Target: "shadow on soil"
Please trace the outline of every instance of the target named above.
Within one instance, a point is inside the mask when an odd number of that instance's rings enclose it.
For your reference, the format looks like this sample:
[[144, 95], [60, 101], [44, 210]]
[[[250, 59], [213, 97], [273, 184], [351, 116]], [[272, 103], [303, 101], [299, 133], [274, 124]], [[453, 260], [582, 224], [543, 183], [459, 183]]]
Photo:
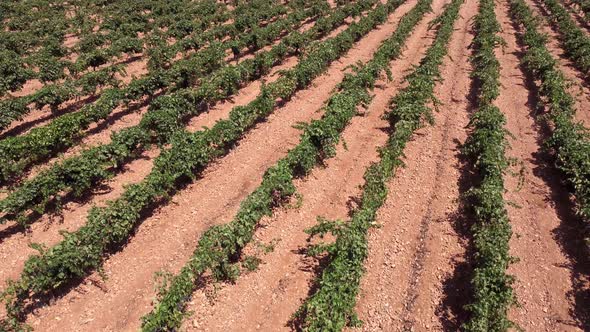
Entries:
[[[565, 266], [571, 273], [571, 281], [573, 288], [568, 296], [572, 302], [570, 313], [576, 322], [560, 322], [564, 324], [576, 326], [586, 331], [590, 330], [590, 256], [584, 238], [588, 233], [583, 231], [588, 227], [575, 213], [575, 205], [564, 177], [555, 166], [555, 156], [549, 151], [544, 149], [534, 155], [531, 161], [535, 166], [533, 174], [543, 180], [550, 190], [550, 196], [546, 200], [547, 205], [553, 204], [561, 223], [553, 232], [553, 236], [569, 260], [569, 264]], [[545, 140], [551, 136], [551, 129], [543, 117], [544, 113], [543, 102], [539, 94], [539, 90], [531, 73], [521, 64], [520, 68], [525, 78], [524, 84], [529, 94], [527, 104], [530, 115], [535, 121], [538, 146], [544, 146]], [[520, 48], [525, 49], [520, 34], [517, 34], [517, 41]], [[515, 55], [521, 60], [524, 55], [521, 51]], [[514, 31], [521, 31], [520, 27], [513, 24]]]
[[[471, 167], [467, 161], [460, 156], [461, 163], [460, 170], [461, 175], [458, 180], [458, 187], [461, 194], [457, 210], [451, 213], [448, 218], [454, 230], [460, 239], [461, 244], [465, 249], [465, 254], [452, 258], [453, 264], [453, 269], [452, 274], [442, 281], [443, 296], [435, 311], [441, 322], [444, 331], [458, 331], [463, 323], [469, 318], [469, 314], [465, 308], [471, 297], [471, 281], [473, 269], [473, 250], [471, 242], [472, 236], [470, 229], [474, 219], [471, 213], [467, 208], [467, 203], [465, 195], [476, 179], [471, 170]], [[458, 141], [454, 141], [457, 151], [460, 151], [462, 144]]]
[[[576, 71], [575, 75], [582, 83], [586, 88], [590, 88], [590, 76], [584, 74], [584, 70], [580, 68], [567, 57], [565, 50], [563, 50], [563, 44], [560, 40], [560, 46], [564, 52], [558, 56], [561, 60], [566, 62], [570, 64], [567, 66], [574, 68]], [[559, 29], [556, 24], [554, 24], [550, 18], [550, 14], [547, 9], [543, 6], [539, 0], [531, 0], [535, 7], [544, 18], [544, 20], [541, 20], [541, 26], [546, 22], [550, 27], [553, 32], [559, 37]], [[588, 23], [582, 24], [583, 28], [588, 29]], [[577, 24], [581, 24], [579, 20]], [[575, 17], [573, 21], [576, 21]]]
[[[471, 282], [474, 265], [474, 255], [471, 228], [475, 220], [469, 208], [468, 198], [466, 194], [471, 187], [478, 182], [478, 178], [473, 172], [473, 164], [462, 153], [463, 144], [458, 140], [454, 140], [455, 148], [459, 162], [460, 175], [457, 184], [459, 195], [459, 199], [456, 210], [449, 214], [448, 219], [465, 251], [464, 255], [453, 257], [453, 272], [442, 281], [443, 296], [435, 311], [440, 320], [443, 330], [451, 332], [460, 330], [462, 325], [468, 320], [470, 315], [465, 306], [472, 302], [472, 293]], [[477, 109], [477, 98], [480, 86], [478, 80], [472, 79], [467, 97], [468, 102], [466, 111], [471, 117]], [[469, 51], [472, 56], [474, 51], [470, 44]], [[470, 33], [475, 34], [472, 27]]]

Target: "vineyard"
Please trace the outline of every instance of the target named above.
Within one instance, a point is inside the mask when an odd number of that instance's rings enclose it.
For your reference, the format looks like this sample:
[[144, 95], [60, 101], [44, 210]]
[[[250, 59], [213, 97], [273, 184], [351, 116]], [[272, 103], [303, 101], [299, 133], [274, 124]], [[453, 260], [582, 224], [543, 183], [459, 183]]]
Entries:
[[86, 0], [8, 0], [0, 2], [0, 265], [0, 331], [590, 331], [590, 0], [229, 0], [148, 0], [126, 1]]

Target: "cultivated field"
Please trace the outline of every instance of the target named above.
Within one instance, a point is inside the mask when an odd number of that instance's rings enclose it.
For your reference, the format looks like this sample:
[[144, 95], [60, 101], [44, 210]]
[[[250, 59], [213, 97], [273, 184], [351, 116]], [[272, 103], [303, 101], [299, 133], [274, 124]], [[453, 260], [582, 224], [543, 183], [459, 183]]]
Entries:
[[590, 331], [590, 0], [252, 0], [221, 2], [214, 0], [7, 0], [0, 3], [0, 297], [0, 331], [518, 331]]

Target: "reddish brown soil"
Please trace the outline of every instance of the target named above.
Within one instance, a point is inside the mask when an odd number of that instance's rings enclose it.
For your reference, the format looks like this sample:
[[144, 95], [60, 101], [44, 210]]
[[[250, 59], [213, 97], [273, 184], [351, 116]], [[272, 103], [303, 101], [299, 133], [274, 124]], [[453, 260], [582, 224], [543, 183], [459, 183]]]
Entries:
[[[572, 61], [567, 58], [559, 40], [559, 35], [557, 30], [553, 30], [547, 20], [541, 20], [542, 31], [549, 36], [547, 47], [551, 53], [558, 61], [559, 67], [566, 77], [572, 83], [568, 91], [576, 98], [576, 109], [578, 110], [576, 114], [576, 119], [583, 122], [586, 128], [590, 128], [590, 76], [584, 74], [576, 69]], [[538, 0], [525, 0], [535, 13], [542, 17], [546, 14]]]
[[[442, 68], [443, 81], [434, 90], [442, 103], [434, 114], [435, 124], [420, 129], [405, 149], [405, 167], [399, 169], [388, 185], [389, 195], [376, 220], [380, 226], [369, 231], [369, 255], [355, 311], [365, 323], [356, 331], [456, 331], [464, 320], [472, 259], [468, 253], [470, 234], [461, 196], [472, 182], [468, 168], [460, 158], [460, 146], [466, 139], [471, 111], [471, 25], [478, 8], [478, 1], [464, 1]], [[95, 272], [63, 295], [27, 317], [27, 322], [37, 331], [131, 331], [140, 328], [140, 318], [152, 309], [156, 293], [154, 275], [162, 271], [178, 272], [191, 255], [200, 236], [209, 227], [231, 221], [243, 199], [258, 186], [265, 171], [297, 144], [302, 131], [293, 125], [322, 117], [322, 108], [350, 65], [368, 60], [383, 40], [394, 31], [400, 18], [414, 6], [417, 0], [410, 0], [390, 15], [387, 22], [367, 35], [325, 73], [250, 132], [231, 152], [206, 169], [198, 180], [184, 188], [170, 202], [147, 216], [127, 245], [104, 261], [104, 279]], [[316, 216], [346, 220], [360, 193], [365, 168], [378, 158], [377, 149], [386, 142], [388, 123], [381, 118], [390, 100], [405, 84], [402, 78], [418, 63], [433, 39], [428, 24], [450, 0], [434, 0], [432, 13], [427, 14], [412, 33], [400, 58], [390, 63], [394, 81], [379, 78], [372, 102], [347, 126], [335, 157], [294, 183], [301, 199], [263, 219], [244, 255], [257, 255], [262, 263], [254, 272], [245, 270], [234, 284], [216, 284], [205, 280], [205, 286], [197, 290], [187, 306], [191, 316], [184, 321], [182, 331], [276, 331], [292, 329], [288, 321], [308, 295], [319, 270], [319, 262], [304, 255], [308, 237], [304, 230], [316, 224]], [[514, 289], [520, 305], [510, 309], [510, 318], [526, 331], [578, 331], [590, 329], [588, 312], [590, 288], [588, 262], [580, 250], [579, 225], [573, 213], [571, 200], [541, 145], [547, 129], [537, 122], [534, 84], [519, 68], [521, 49], [507, 13], [507, 0], [501, 0], [496, 11], [506, 44], [497, 54], [501, 64], [501, 93], [496, 105], [506, 114], [510, 148], [507, 153], [516, 163], [505, 176], [507, 208], [514, 234], [510, 243], [511, 254], [519, 259], [508, 270], [515, 278]], [[127, 184], [139, 182], [149, 173], [159, 150], [154, 148], [128, 165], [125, 170], [81, 200], [67, 203], [61, 219], [44, 216], [24, 235], [11, 224], [0, 226], [0, 291], [6, 288], [7, 280], [18, 277], [28, 256], [36, 252], [28, 246], [32, 241], [50, 246], [61, 240], [60, 230], [74, 231], [85, 224], [89, 208], [120, 196]], [[82, 143], [31, 171], [30, 177], [57, 161], [80, 152], [83, 148], [109, 142], [111, 133], [138, 123], [150, 102], [135, 109], [118, 108], [106, 124], [91, 127]], [[584, 78], [564, 56], [555, 32], [543, 21], [543, 30], [549, 34], [549, 46], [567, 77], [573, 81], [580, 120], [590, 124], [590, 87], [582, 85]], [[245, 85], [235, 97], [190, 120], [186, 128], [193, 132], [227, 117], [233, 107], [249, 103], [260, 92], [261, 80]], [[22, 122], [27, 129], [50, 122], [45, 110], [35, 111]], [[298, 59], [289, 58], [262, 79], [268, 82], [276, 79], [280, 70], [292, 68]], [[126, 79], [145, 74], [145, 60], [130, 62]], [[307, 30], [314, 24], [308, 22], [300, 30]], [[253, 56], [249, 53], [237, 61]]]
[[40, 89], [44, 85], [40, 80], [36, 79], [31, 79], [33, 80], [28, 80], [23, 86], [22, 88], [14, 92], [10, 93], [11, 96], [18, 97], [25, 96], [31, 94]]
[[511, 254], [519, 259], [508, 271], [516, 277], [514, 288], [520, 304], [511, 311], [511, 319], [527, 331], [567, 331], [574, 330], [574, 320], [570, 312], [572, 308], [568, 294], [572, 291], [571, 270], [563, 267], [569, 265], [569, 261], [555, 237], [555, 233], [563, 221], [560, 217], [557, 204], [551, 198], [551, 188], [546, 182], [547, 172], [542, 170], [544, 162], [540, 144], [544, 136], [534, 120], [535, 108], [533, 97], [534, 92], [525, 88], [530, 85], [519, 67], [520, 48], [517, 44], [516, 35], [509, 18], [507, 5], [504, 1], [498, 4], [497, 15], [502, 27], [501, 37], [507, 42], [503, 52], [498, 52], [498, 58], [502, 65], [501, 76], [501, 90], [497, 105], [505, 113], [507, 120], [506, 128], [514, 136], [509, 138], [510, 149], [506, 152], [508, 156], [515, 159], [517, 163], [511, 170], [514, 174], [504, 177], [507, 191], [505, 199], [517, 205], [508, 205], [508, 214], [513, 230], [513, 235], [510, 244]]
[[148, 59], [144, 57], [140, 57], [139, 59], [132, 61], [124, 67], [124, 75], [118, 75], [116, 76], [122, 83], [126, 85], [130, 83], [133, 79], [138, 78], [144, 76], [148, 73], [148, 66], [147, 68]]
[[66, 34], [63, 44], [66, 48], [70, 49], [76, 45], [79, 41], [80, 40], [78, 35], [76, 34], [68, 33], [70, 34]]

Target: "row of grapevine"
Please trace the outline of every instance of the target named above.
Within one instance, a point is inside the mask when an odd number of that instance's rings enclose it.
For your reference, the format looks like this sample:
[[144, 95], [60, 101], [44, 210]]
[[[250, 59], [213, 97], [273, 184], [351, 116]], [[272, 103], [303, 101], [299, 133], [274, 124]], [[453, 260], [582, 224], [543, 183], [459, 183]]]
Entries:
[[[76, 43], [72, 49], [63, 49], [62, 52], [49, 54], [42, 52], [36, 56], [35, 61], [43, 64], [45, 66], [39, 66], [39, 79], [44, 82], [55, 82], [66, 77], [65, 72], [66, 68], [70, 76], [77, 76], [91, 68], [95, 69], [108, 64], [123, 60], [123, 55], [141, 54], [146, 46], [151, 48], [155, 42], [171, 34], [158, 29], [160, 23], [177, 16], [180, 21], [186, 17], [194, 17], [200, 12], [204, 17], [192, 21], [193, 25], [204, 29], [214, 24], [222, 23], [230, 17], [226, 7], [213, 1], [193, 2], [179, 1], [185, 5], [182, 11], [169, 10], [180, 3], [167, 2], [161, 6], [170, 9], [155, 17], [151, 15], [149, 3], [131, 4], [113, 4], [116, 10], [103, 20], [98, 27], [98, 31], [91, 29], [77, 35], [80, 40]], [[75, 55], [75, 60], [70, 60], [65, 57]], [[110, 28], [104, 30], [105, 26]], [[143, 36], [139, 37], [140, 32]]]
[[332, 233], [336, 238], [335, 243], [314, 245], [310, 249], [310, 254], [326, 253], [327, 265], [318, 277], [315, 284], [317, 288], [302, 305], [295, 315], [303, 331], [339, 331], [348, 325], [355, 325], [359, 322], [354, 312], [360, 281], [363, 274], [363, 263], [368, 255], [367, 232], [374, 223], [377, 211], [385, 201], [387, 194], [387, 182], [402, 163], [401, 159], [404, 147], [413, 135], [414, 131], [421, 127], [424, 119], [432, 118], [427, 103], [434, 99], [433, 90], [437, 80], [441, 78], [439, 68], [447, 52], [447, 46], [453, 31], [453, 26], [458, 16], [462, 0], [453, 0], [439, 17], [432, 22], [438, 29], [434, 42], [416, 69], [406, 77], [408, 86], [399, 92], [391, 101], [391, 107], [386, 116], [393, 129], [386, 145], [380, 149], [380, 160], [369, 167], [365, 173], [360, 204], [348, 222], [320, 220], [319, 224], [308, 230], [310, 237]]
[[544, 7], [549, 11], [549, 18], [559, 32], [561, 43], [567, 55], [579, 70], [588, 78], [590, 74], [590, 37], [577, 25], [570, 15], [570, 13], [560, 4], [558, 0], [542, 0]]
[[[272, 18], [286, 14], [288, 8], [293, 6], [276, 5], [269, 7], [269, 0], [256, 1], [239, 6], [229, 14], [225, 11], [220, 12], [225, 6], [209, 0], [198, 3], [197, 7], [191, 10], [199, 13], [196, 25], [201, 29], [190, 28], [190, 36], [178, 36], [183, 38], [171, 45], [166, 42], [170, 29], [163, 35], [144, 37], [149, 46], [145, 53], [149, 56], [148, 67], [151, 71], [168, 68], [179, 51], [199, 50], [203, 46], [217, 39], [228, 38], [232, 39], [245, 31], [249, 31], [263, 20]], [[114, 79], [114, 73], [122, 73], [123, 65], [112, 65], [97, 71], [92, 71], [74, 79], [69, 78], [62, 82], [46, 85], [34, 93], [18, 98], [14, 98], [0, 102], [0, 128], [5, 128], [13, 121], [19, 119], [30, 111], [27, 106], [34, 103], [37, 109], [48, 104], [54, 109], [66, 101], [93, 93], [99, 88], [118, 87], [119, 81]], [[94, 65], [99, 66], [106, 62], [108, 50], [98, 49], [101, 44], [91, 44], [84, 47], [101, 53], [104, 60]], [[235, 21], [231, 24], [219, 25], [201, 33], [212, 25], [228, 19], [229, 17]], [[166, 15], [178, 15], [178, 11], [167, 8], [166, 12], [171, 11]], [[164, 8], [151, 8], [160, 13]], [[166, 20], [166, 16], [158, 16], [158, 20]], [[43, 62], [55, 63], [50, 58]], [[114, 43], [125, 43], [125, 39], [120, 40]], [[186, 8], [182, 13], [187, 14]], [[183, 17], [174, 17], [181, 20]], [[255, 37], [259, 34], [251, 34]]]
[[[3, 1], [1, 7], [2, 10], [1, 14], [2, 19], [0, 22], [3, 31], [32, 31], [40, 38], [44, 37], [58, 30], [55, 25], [66, 20], [64, 13], [66, 6], [62, 1], [46, 0], [41, 1], [37, 0], [12, 1], [8, 1]], [[44, 10], [38, 10], [43, 7], [47, 8]], [[63, 25], [58, 27], [63, 28]]]
[[122, 169], [123, 165], [145, 150], [151, 142], [167, 143], [174, 132], [182, 128], [182, 121], [188, 117], [197, 114], [208, 105], [234, 94], [241, 85], [259, 78], [287, 57], [302, 50], [304, 46], [323, 36], [344, 23], [346, 18], [351, 15], [356, 16], [373, 5], [375, 0], [363, 0], [333, 10], [330, 15], [320, 18], [312, 28], [304, 33], [294, 32], [283, 38], [281, 42], [268, 51], [259, 53], [253, 58], [234, 66], [227, 66], [211, 76], [196, 90], [170, 96], [164, 96], [156, 99], [138, 126], [127, 128], [113, 135], [111, 143], [86, 150], [79, 155], [57, 164], [16, 188], [8, 197], [0, 202], [0, 210], [4, 214], [0, 221], [16, 220], [26, 225], [31, 219], [26, 215], [28, 211], [44, 212], [59, 193], [66, 192], [78, 197]]
[[522, 0], [511, 0], [510, 9], [514, 22], [523, 28], [521, 39], [526, 48], [525, 56], [522, 60], [523, 65], [534, 79], [538, 81], [538, 93], [543, 98], [542, 103], [546, 107], [547, 114], [539, 119], [547, 122], [551, 129], [551, 134], [545, 141], [546, 146], [554, 152], [555, 158], [555, 165], [563, 174], [573, 192], [577, 206], [577, 214], [586, 222], [590, 222], [590, 135], [587, 129], [580, 123], [575, 123], [574, 116], [576, 111], [574, 106], [575, 100], [567, 91], [568, 84], [562, 72], [558, 69], [556, 60], [552, 57], [546, 46], [546, 36], [539, 32], [539, 20]]
[[[172, 59], [176, 57], [179, 51], [197, 50], [209, 43], [224, 38], [232, 39], [239, 34], [235, 31], [240, 28], [240, 34], [250, 31], [252, 27], [260, 23], [260, 19], [279, 16], [284, 14], [287, 7], [279, 4], [264, 11], [253, 11], [260, 8], [260, 4], [267, 4], [267, 0], [261, 0], [248, 4], [254, 7], [238, 6], [230, 15], [226, 14], [221, 18], [215, 10], [206, 10], [211, 6], [226, 7], [207, 1], [203, 1], [199, 20], [203, 29], [194, 31], [189, 36], [179, 40], [172, 44], [161, 41], [167, 39], [163, 36], [150, 38], [149, 47], [145, 52], [149, 57], [148, 68], [152, 71], [169, 67]], [[1, 113], [9, 113], [22, 116], [26, 111], [26, 105], [37, 102], [37, 107], [49, 104], [55, 107], [73, 98], [82, 96], [96, 88], [96, 85], [89, 85], [95, 81], [91, 77], [96, 76], [95, 72], [88, 72], [80, 77], [59, 82], [45, 86], [32, 94], [9, 100], [0, 105]], [[210, 27], [214, 24], [219, 23], [217, 19], [227, 19], [229, 17], [236, 22]], [[118, 68], [122, 67], [114, 65], [103, 68], [99, 71], [116, 72], [111, 67]], [[14, 119], [8, 118], [1, 118], [2, 128], [8, 124]], [[49, 96], [59, 93], [59, 95], [49, 99]], [[38, 103], [48, 98], [50, 102]], [[92, 45], [88, 48], [95, 48], [101, 45]], [[244, 7], [249, 10], [245, 12]]]
[[[60, 116], [45, 126], [32, 129], [29, 133], [20, 136], [8, 137], [0, 142], [0, 181], [8, 181], [17, 176], [32, 165], [54, 155], [58, 152], [73, 145], [85, 134], [84, 130], [94, 123], [106, 119], [117, 106], [149, 96], [162, 89], [173, 87], [177, 89], [186, 88], [193, 85], [205, 76], [227, 65], [225, 61], [225, 50], [231, 47], [232, 40], [220, 43], [213, 44], [185, 60], [178, 61], [174, 67], [166, 70], [158, 70], [145, 77], [133, 81], [126, 87], [105, 90], [97, 101], [84, 107], [79, 111]], [[308, 10], [301, 8], [292, 13], [289, 19], [281, 20], [265, 27], [263, 31], [270, 31], [265, 40], [256, 41], [256, 47], [262, 47], [269, 44], [285, 30], [299, 26], [303, 18], [320, 14], [326, 7], [324, 1], [316, 1], [317, 7]], [[261, 34], [260, 30], [238, 36], [239, 40], [252, 40], [251, 33]]]
[[[39, 109], [46, 105], [50, 106], [52, 110], [56, 110], [62, 104], [75, 98], [96, 94], [97, 90], [102, 90], [109, 87], [119, 87], [120, 81], [114, 78], [116, 73], [124, 74], [124, 66], [120, 65], [112, 65], [95, 71], [91, 71], [74, 78], [68, 78], [63, 81], [45, 85], [33, 93], [21, 97], [11, 98], [0, 101], [0, 129], [4, 129], [14, 121], [22, 119], [31, 109], [30, 105], [34, 105], [34, 108]], [[172, 45], [159, 46], [169, 50], [166, 52], [175, 56], [177, 52], [169, 52], [177, 45], [182, 44], [182, 49], [186, 51], [191, 50], [198, 50], [207, 42], [213, 41], [215, 37], [222, 38], [227, 35], [219, 32], [231, 31], [233, 25], [224, 25], [210, 29], [204, 33], [199, 33], [200, 31], [194, 31], [194, 35], [199, 37], [200, 42], [194, 41], [182, 43], [186, 40], [181, 40]], [[200, 20], [204, 20], [208, 24], [202, 24], [203, 29], [207, 28], [211, 24], [217, 22], [218, 12], [207, 13], [204, 7], [201, 11]], [[165, 53], [156, 47], [148, 49], [150, 53]], [[159, 60], [158, 63], [164, 63], [164, 61]]]
[[[37, 78], [44, 83], [53, 82], [57, 83], [66, 77], [66, 68], [70, 75], [77, 76], [90, 67], [96, 68], [114, 60], [124, 54], [141, 53], [144, 49], [144, 42], [149, 45], [174, 33], [174, 24], [166, 33], [159, 30], [163, 22], [168, 22], [175, 17], [184, 22], [188, 17], [200, 16], [197, 20], [192, 20], [191, 30], [198, 27], [203, 29], [215, 23], [223, 22], [229, 18], [226, 7], [213, 1], [193, 2], [181, 0], [161, 3], [147, 2], [128, 4], [114, 4], [105, 6], [115, 8], [105, 13], [108, 17], [101, 17], [103, 22], [99, 25], [98, 31], [94, 31], [94, 19], [90, 25], [78, 22], [79, 13], [68, 19], [62, 17], [67, 8], [63, 8], [61, 15], [51, 18], [51, 22], [58, 20], [56, 26], [60, 28], [52, 31], [48, 39], [30, 45], [41, 44], [36, 50], [24, 48], [27, 52], [23, 51], [22, 42], [26, 37], [28, 42], [36, 36], [30, 31], [7, 31], [4, 36], [9, 40], [4, 45], [4, 52], [13, 56], [4, 58], [2, 66], [7, 65], [6, 82], [20, 83], [10, 89], [20, 88], [27, 79]], [[65, 48], [62, 44], [67, 26], [78, 26], [87, 32], [76, 35], [81, 39], [72, 49]], [[76, 54], [76, 60], [65, 59], [72, 54]], [[137, 37], [139, 33], [145, 34], [142, 38]], [[88, 6], [76, 7], [88, 10]], [[92, 16], [92, 12], [84, 14]], [[153, 13], [160, 13], [156, 17]], [[105, 25], [108, 29], [102, 29]], [[141, 13], [151, 13], [146, 15]]]
[[[40, 1], [35, 3], [31, 1], [24, 1], [20, 3], [3, 2], [2, 15], [6, 17], [2, 21], [2, 29], [0, 29], [0, 97], [8, 91], [14, 91], [20, 89], [27, 80], [33, 76], [33, 71], [25, 65], [26, 59], [22, 58], [33, 49], [45, 44], [48, 47], [42, 47], [49, 53], [56, 49], [61, 49], [61, 45], [70, 22], [65, 16], [65, 5], [51, 5], [51, 1]], [[39, 10], [44, 7], [44, 10]]]
[[[130, 29], [124, 29], [126, 35], [121, 36], [117, 35], [109, 37], [92, 32], [88, 41], [82, 40], [85, 52], [82, 56], [78, 56], [71, 72], [77, 73], [89, 67], [95, 68], [109, 62], [123, 51], [127, 53], [139, 53], [144, 50], [149, 59], [148, 64], [149, 69], [155, 69], [169, 62], [176, 54], [184, 48], [193, 49], [195, 43], [201, 42], [202, 32], [206, 29], [214, 25], [212, 29], [208, 30], [208, 35], [233, 38], [238, 34], [249, 30], [262, 22], [287, 14], [291, 6], [266, 0], [255, 0], [239, 5], [229, 14], [225, 5], [215, 1], [189, 2], [185, 0], [179, 0], [175, 7], [166, 2], [164, 8], [152, 3], [149, 4], [150, 12], [154, 11], [162, 13], [154, 18], [155, 22], [151, 22], [150, 17], [141, 18], [142, 23]], [[132, 14], [121, 15], [117, 12], [110, 15], [115, 20], [121, 20]], [[128, 4], [122, 3], [121, 6], [130, 10], [137, 10], [137, 5], [133, 3]], [[142, 28], [142, 25], [162, 28], [165, 23], [166, 31], [157, 28], [153, 30]], [[134, 36], [140, 31], [146, 34], [141, 38]], [[232, 19], [232, 24], [216, 25]], [[175, 40], [174, 45], [169, 45], [169, 39]], [[104, 47], [106, 42], [110, 42], [110, 46]], [[114, 21], [105, 23], [113, 25]], [[304, 5], [304, 1], [299, 4]]]
[[473, 261], [469, 303], [466, 307], [470, 314], [470, 318], [462, 328], [466, 331], [480, 332], [491, 331], [505, 331], [512, 325], [507, 316], [508, 309], [515, 301], [511, 285], [513, 278], [505, 273], [512, 259], [509, 253], [509, 242], [512, 233], [503, 196], [505, 190], [503, 176], [509, 164], [505, 152], [507, 146], [505, 124], [506, 118], [494, 102], [499, 95], [500, 83], [500, 64], [495, 54], [495, 49], [502, 41], [498, 34], [501, 28], [494, 11], [494, 0], [480, 0], [479, 13], [475, 18], [473, 29], [475, 34], [473, 42], [474, 53], [471, 58], [475, 91], [475, 101], [476, 111], [472, 114], [469, 126], [470, 132], [461, 152], [470, 162], [470, 167], [476, 178], [465, 195], [466, 203], [474, 222], [470, 227], [472, 238]]
[[212, 128], [192, 133], [178, 130], [170, 142], [170, 148], [165, 150], [155, 161], [151, 172], [142, 182], [128, 186], [123, 194], [117, 199], [100, 208], [95, 207], [89, 212], [87, 223], [75, 232], [67, 234], [62, 242], [29, 258], [19, 279], [12, 282], [3, 295], [6, 305], [7, 317], [1, 323], [8, 329], [18, 327], [26, 315], [28, 300], [51, 292], [101, 266], [104, 259], [113, 249], [122, 246], [142, 220], [142, 214], [172, 195], [181, 187], [182, 183], [195, 178], [196, 174], [217, 158], [223, 155], [259, 122], [267, 118], [274, 110], [279, 100], [289, 100], [296, 92], [309, 86], [314, 78], [321, 74], [357, 41], [386, 19], [388, 13], [387, 6], [380, 4], [368, 16], [353, 24], [333, 38], [314, 44], [309, 53], [302, 56], [299, 62], [294, 68], [284, 72], [278, 80], [264, 87], [258, 97], [246, 106], [235, 107], [230, 113], [229, 118], [217, 122]]
[[574, 0], [571, 2], [580, 9], [583, 14], [584, 18], [586, 21], [590, 21], [590, 1], [588, 0]]
[[[263, 216], [268, 215], [295, 193], [293, 179], [306, 177], [314, 166], [333, 156], [341, 134], [357, 111], [357, 107], [370, 101], [369, 91], [381, 73], [386, 71], [390, 61], [399, 56], [407, 38], [414, 27], [430, 8], [431, 0], [421, 0], [411, 11], [402, 18], [396, 30], [380, 47], [369, 62], [363, 66], [355, 68], [355, 74], [347, 74], [327, 103], [323, 117], [306, 125], [299, 144], [273, 166], [266, 171], [261, 184], [241, 203], [240, 208], [233, 220], [228, 224], [212, 227], [203, 234], [193, 255], [178, 275], [172, 279], [170, 285], [153, 311], [144, 317], [143, 326], [144, 331], [172, 330], [179, 327], [184, 315], [184, 307], [196, 287], [197, 281], [205, 271], [210, 270], [216, 278], [233, 279], [237, 276], [233, 263], [245, 245], [251, 241], [257, 224]], [[401, 3], [397, 2], [390, 10]]]
[[[171, 50], [181, 41], [193, 35], [198, 35], [205, 30], [235, 17], [234, 12], [230, 13], [225, 5], [210, 0], [195, 2], [180, 0], [158, 4], [153, 2], [138, 3], [113, 3], [106, 7], [114, 7], [115, 10], [103, 14], [104, 21], [99, 24], [98, 32], [87, 24], [83, 24], [79, 42], [75, 46], [76, 61], [67, 64], [70, 74], [78, 75], [90, 68], [94, 68], [117, 61], [124, 54], [138, 54], [142, 52], [150, 57], [150, 61], [159, 54], [164, 54], [169, 52], [161, 50], [168, 45], [162, 45], [161, 41], [170, 38], [178, 39]], [[166, 31], [161, 30], [166, 27]], [[140, 32], [143, 36], [139, 37]]]

